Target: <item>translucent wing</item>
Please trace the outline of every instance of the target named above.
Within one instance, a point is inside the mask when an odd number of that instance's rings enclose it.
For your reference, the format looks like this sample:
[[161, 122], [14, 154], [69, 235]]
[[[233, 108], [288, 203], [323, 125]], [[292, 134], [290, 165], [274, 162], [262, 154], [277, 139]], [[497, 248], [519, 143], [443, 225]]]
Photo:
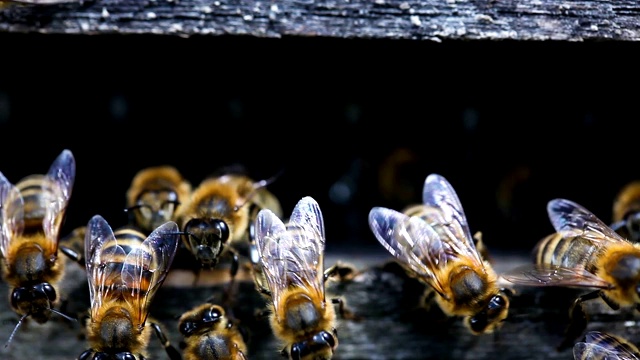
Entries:
[[141, 245], [132, 249], [125, 258], [121, 276], [124, 285], [138, 310], [136, 314], [140, 317], [137, 320], [139, 324], [143, 324], [147, 317], [149, 306], [155, 294], [164, 281], [172, 262], [179, 243], [179, 227], [175, 222], [169, 221], [158, 227], [143, 241]]
[[549, 286], [572, 287], [583, 287], [609, 289], [614, 286], [581, 267], [573, 268], [569, 268], [545, 264], [527, 264], [513, 269], [501, 275], [504, 279], [516, 284], [532, 286]]
[[22, 234], [24, 227], [24, 203], [19, 191], [15, 186], [8, 181], [4, 175], [0, 172], [0, 225], [1, 229], [0, 234], [0, 250], [3, 257], [7, 257], [7, 252], [11, 239]]
[[121, 267], [119, 264], [126, 255], [125, 251], [117, 242], [114, 234], [111, 228], [104, 218], [99, 215], [95, 215], [88, 223], [85, 235], [85, 249], [86, 269], [90, 293], [91, 317], [95, 318], [97, 312], [101, 307], [105, 300], [112, 296], [117, 295], [117, 291], [121, 290]]
[[575, 344], [573, 349], [574, 359], [579, 360], [637, 360], [640, 355], [637, 348], [626, 340], [609, 334], [597, 331], [591, 331], [586, 334], [584, 342], [579, 342]]
[[43, 229], [47, 239], [51, 240], [50, 244], [52, 252], [56, 252], [59, 236], [59, 232], [64, 215], [65, 210], [68, 204], [71, 194], [75, 178], [75, 160], [70, 150], [65, 149], [54, 161], [50, 167], [43, 181], [43, 189], [44, 201], [46, 201], [45, 212], [43, 223]]
[[608, 241], [627, 241], [618, 234], [607, 225], [599, 219], [591, 212], [582, 206], [572, 201], [565, 199], [554, 199], [548, 202], [547, 210], [550, 220], [556, 231], [565, 237], [578, 236], [589, 240], [596, 246], [601, 246]]
[[423, 189], [423, 204], [426, 206], [436, 208], [440, 210], [439, 212], [434, 212], [430, 224], [440, 235], [441, 240], [447, 243], [454, 253], [475, 261], [478, 266], [482, 267], [483, 263], [474, 243], [462, 205], [454, 189], [448, 181], [440, 175], [436, 174], [430, 174], [425, 181]]
[[318, 297], [324, 299], [324, 262], [323, 264], [325, 242], [323, 218], [319, 206], [315, 200], [310, 197], [304, 197], [296, 205], [286, 226], [272, 211], [266, 209], [259, 212], [257, 221], [256, 244], [263, 269], [272, 294], [273, 303], [277, 308], [283, 290], [291, 286], [301, 287], [315, 292]]
[[427, 283], [431, 285], [440, 295], [445, 296], [440, 276], [447, 276], [439, 270], [445, 266], [453, 251], [446, 243], [442, 242], [437, 232], [423, 220], [414, 216], [410, 217], [397, 211], [381, 207], [373, 207], [369, 213], [368, 221], [371, 229], [377, 240], [394, 256], [423, 279]]

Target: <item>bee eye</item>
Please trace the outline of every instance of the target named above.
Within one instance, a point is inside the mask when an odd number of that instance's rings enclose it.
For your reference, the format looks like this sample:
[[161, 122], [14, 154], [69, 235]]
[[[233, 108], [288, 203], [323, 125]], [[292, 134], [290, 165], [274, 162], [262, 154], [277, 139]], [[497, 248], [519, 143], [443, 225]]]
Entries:
[[301, 352], [302, 354], [301, 344], [295, 343], [297, 344], [292, 345], [291, 350], [289, 354], [289, 359], [292, 360], [301, 360]]
[[503, 308], [506, 306], [506, 301], [502, 296], [498, 295], [495, 295], [490, 301], [488, 306], [488, 310], [490, 311]]
[[11, 295], [11, 304], [14, 308], [18, 308], [18, 303], [24, 301], [26, 290], [22, 287], [14, 289], [14, 290]]
[[53, 286], [48, 283], [44, 283], [35, 286], [36, 291], [44, 293], [49, 301], [53, 301], [57, 298], [56, 292]]
[[133, 354], [129, 352], [125, 352], [123, 353], [119, 353], [115, 356], [117, 360], [137, 360]]
[[[326, 343], [332, 348], [334, 348], [336, 344], [334, 336], [329, 333], [327, 331], [323, 331], [314, 337], [314, 340], [319, 340], [321, 341], [315, 341], [320, 343], [322, 342]], [[316, 337], [320, 338], [316, 339]]]
[[197, 328], [197, 324], [194, 322], [190, 321], [186, 321], [186, 322], [181, 323], [179, 329], [180, 333], [186, 336], [188, 336], [192, 334]]
[[486, 314], [482, 313], [477, 316], [471, 317], [469, 320], [469, 325], [472, 331], [476, 333], [481, 333], [487, 326], [487, 321]]
[[204, 322], [211, 322], [218, 321], [221, 317], [222, 315], [220, 311], [216, 308], [210, 308], [203, 317]]
[[229, 238], [229, 229], [227, 224], [225, 221], [218, 219], [212, 219], [211, 224], [214, 228], [216, 232], [216, 234], [219, 238], [221, 241], [226, 242]]

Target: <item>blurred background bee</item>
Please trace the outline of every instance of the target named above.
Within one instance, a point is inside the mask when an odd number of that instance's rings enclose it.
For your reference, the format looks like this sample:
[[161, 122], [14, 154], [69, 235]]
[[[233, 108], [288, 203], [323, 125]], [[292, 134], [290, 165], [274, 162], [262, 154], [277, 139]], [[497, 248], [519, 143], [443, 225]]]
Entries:
[[498, 277], [488, 262], [482, 258], [474, 244], [462, 206], [454, 189], [444, 177], [433, 173], [426, 178], [423, 190], [423, 206], [410, 208], [408, 213], [402, 213], [388, 208], [376, 207], [372, 208], [369, 214], [369, 225], [376, 238], [409, 272], [428, 285], [425, 295], [425, 301], [434, 298], [446, 316], [465, 316], [464, 324], [475, 335], [494, 332], [508, 316], [510, 290], [498, 287]]
[[57, 284], [64, 275], [64, 261], [58, 258], [58, 247], [59, 233], [71, 195], [76, 173], [75, 160], [71, 151], [64, 149], [54, 161], [45, 175], [36, 174], [25, 177], [14, 186], [0, 172], [0, 249], [3, 259], [3, 278], [10, 286], [10, 303], [15, 312], [21, 317], [9, 339], [8, 344], [18, 328], [28, 317], [33, 319], [38, 323], [44, 323], [48, 321], [52, 312], [66, 316], [53, 309], [60, 302]]
[[130, 217], [130, 223], [149, 233], [167, 221], [176, 221], [177, 207], [187, 200], [191, 191], [191, 185], [175, 167], [166, 165], [150, 167], [140, 170], [134, 177], [126, 194], [126, 210]]
[[140, 360], [146, 357], [146, 351], [152, 331], [156, 333], [172, 360], [180, 360], [180, 354], [171, 347], [163, 334], [160, 325], [156, 323], [146, 324], [149, 308], [154, 296], [166, 277], [179, 243], [179, 228], [175, 222], [167, 222], [157, 228], [147, 236], [134, 228], [123, 227], [114, 232], [104, 218], [96, 214], [88, 223], [85, 241], [85, 255], [90, 297], [90, 316], [86, 323], [87, 339], [90, 347], [77, 358], [82, 360], [115, 359]]
[[624, 338], [607, 333], [598, 331], [590, 331], [585, 336], [584, 341], [578, 342], [573, 347], [574, 360], [636, 360], [640, 359], [640, 352], [637, 347]]
[[231, 319], [227, 315], [225, 311], [221, 306], [209, 303], [205, 303], [197, 306], [183, 314], [180, 318], [178, 324], [178, 328], [184, 339], [181, 345], [183, 356], [186, 360], [246, 360], [247, 348], [245, 341], [245, 337], [242, 332], [240, 327]]
[[219, 171], [225, 174], [211, 176], [202, 181], [192, 193], [187, 203], [181, 207], [178, 215], [179, 223], [183, 232], [183, 244], [197, 261], [191, 261], [196, 277], [201, 269], [210, 269], [216, 267], [221, 258], [226, 257], [231, 260], [231, 281], [229, 286], [233, 286], [233, 280], [238, 270], [239, 264], [239, 254], [249, 257], [253, 236], [254, 221], [258, 211], [262, 209], [270, 209], [275, 213], [281, 215], [282, 211], [279, 200], [265, 187], [274, 180], [255, 181], [249, 177], [226, 169]]
[[267, 285], [270, 315], [270, 325], [276, 338], [285, 344], [280, 354], [292, 360], [310, 359], [327, 360], [332, 358], [338, 344], [335, 310], [333, 306], [328, 306], [325, 297], [324, 257], [325, 239], [325, 232], [322, 214], [316, 201], [310, 197], [304, 197], [296, 204], [287, 225], [269, 209], [259, 211], [256, 223], [256, 247]]
[[509, 271], [502, 275], [506, 280], [520, 285], [535, 286], [551, 286], [589, 288], [597, 290], [579, 296], [574, 302], [570, 310], [571, 322], [566, 331], [566, 337], [560, 345], [559, 350], [572, 345], [574, 340], [586, 329], [586, 319], [582, 302], [600, 297], [612, 310], [617, 310], [621, 307], [636, 308], [640, 305], [640, 244], [634, 244], [623, 238], [583, 206], [566, 199], [553, 199], [548, 203], [547, 212], [556, 232], [540, 240], [534, 249], [535, 262]]
[[640, 181], [632, 181], [624, 186], [619, 192], [614, 200], [613, 209], [613, 221], [611, 227], [613, 229], [623, 237], [633, 242], [640, 242]]

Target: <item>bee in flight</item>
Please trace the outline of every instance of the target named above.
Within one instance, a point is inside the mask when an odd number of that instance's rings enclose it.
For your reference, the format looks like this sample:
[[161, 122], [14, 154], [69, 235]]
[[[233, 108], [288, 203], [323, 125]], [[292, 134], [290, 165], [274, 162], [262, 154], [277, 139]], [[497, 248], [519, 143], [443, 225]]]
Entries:
[[584, 341], [578, 342], [573, 347], [574, 360], [636, 360], [640, 359], [640, 352], [637, 347], [625, 339], [614, 335], [598, 331], [590, 331], [585, 336]]
[[239, 252], [248, 253], [253, 239], [254, 220], [259, 210], [266, 208], [280, 215], [282, 211], [279, 201], [266, 187], [273, 179], [256, 182], [247, 176], [234, 173], [226, 173], [207, 178], [193, 191], [189, 200], [180, 210], [178, 217], [183, 233], [183, 243], [197, 261], [192, 262], [196, 275], [201, 268], [209, 269], [215, 267], [221, 259], [226, 256], [231, 257], [231, 282], [228, 286], [233, 287], [233, 280], [239, 268]]
[[566, 338], [559, 348], [567, 346], [584, 331], [585, 323], [572, 320], [585, 317], [582, 302], [600, 297], [614, 310], [624, 307], [633, 307], [640, 310], [640, 244], [634, 244], [623, 238], [583, 206], [566, 199], [553, 199], [548, 204], [547, 209], [550, 220], [557, 232], [540, 240], [534, 249], [535, 262], [512, 270], [502, 275], [506, 280], [516, 284], [530, 286], [550, 286], [590, 288], [595, 290], [580, 296], [574, 301], [570, 311], [571, 322], [566, 331]]
[[325, 243], [325, 232], [322, 214], [316, 201], [310, 197], [304, 197], [296, 205], [286, 226], [271, 210], [263, 209], [258, 214], [256, 222], [256, 248], [267, 287], [264, 291], [268, 292], [270, 319], [270, 325], [276, 337], [285, 344], [280, 354], [292, 360], [327, 360], [332, 358], [338, 344], [335, 309], [326, 302], [325, 295], [324, 253]]
[[477, 250], [470, 233], [466, 217], [456, 192], [445, 178], [436, 174], [431, 174], [426, 178], [423, 189], [423, 211], [416, 211], [415, 207], [407, 213], [381, 207], [372, 207], [368, 218], [370, 227], [377, 240], [412, 274], [428, 285], [425, 296], [426, 300], [434, 297], [441, 310], [449, 316], [463, 316], [465, 326], [475, 335], [492, 332], [501, 325], [508, 315], [510, 290], [499, 288], [498, 277], [487, 260], [484, 260]]
[[36, 174], [25, 177], [15, 185], [11, 184], [1, 172], [0, 177], [0, 251], [4, 261], [2, 270], [3, 280], [10, 285], [10, 304], [14, 311], [21, 317], [9, 339], [8, 344], [22, 322], [29, 318], [33, 319], [38, 323], [44, 323], [48, 321], [52, 312], [67, 317], [53, 308], [59, 301], [57, 285], [64, 275], [64, 261], [58, 258], [58, 247], [59, 233], [72, 191], [75, 177], [75, 160], [70, 150], [63, 150], [54, 161], [45, 175]]
[[183, 357], [187, 360], [246, 360], [247, 348], [241, 329], [227, 316], [225, 311], [221, 306], [209, 303], [205, 303], [197, 306], [182, 315], [179, 320], [178, 325], [179, 331], [185, 339], [181, 345], [183, 349]]
[[171, 348], [158, 323], [153, 322], [146, 326], [149, 307], [157, 291], [162, 284], [172, 263], [179, 241], [179, 229], [175, 222], [167, 222], [157, 228], [147, 236], [134, 228], [122, 227], [114, 232], [102, 216], [96, 215], [89, 220], [85, 240], [85, 256], [90, 298], [90, 315], [86, 325], [87, 337], [90, 347], [79, 356], [77, 360], [100, 360], [104, 359], [137, 360], [145, 359], [146, 351], [152, 331], [156, 333], [172, 360], [180, 360], [180, 354]]
[[127, 213], [130, 214], [130, 222], [148, 233], [168, 221], [176, 221], [177, 207], [187, 200], [191, 192], [191, 185], [174, 166], [155, 166], [140, 170], [134, 177], [126, 194]]
[[613, 220], [611, 227], [623, 237], [633, 242], [640, 242], [640, 181], [632, 181], [624, 186], [619, 192], [614, 200], [613, 211]]

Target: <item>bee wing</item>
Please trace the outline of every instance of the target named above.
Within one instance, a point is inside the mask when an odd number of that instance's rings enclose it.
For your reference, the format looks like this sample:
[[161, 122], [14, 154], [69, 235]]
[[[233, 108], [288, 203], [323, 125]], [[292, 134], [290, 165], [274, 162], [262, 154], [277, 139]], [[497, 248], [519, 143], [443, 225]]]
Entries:
[[426, 281], [440, 294], [444, 296], [442, 283], [437, 276], [442, 273], [437, 270], [447, 263], [451, 250], [441, 240], [437, 232], [421, 218], [414, 216], [410, 217], [400, 212], [391, 209], [380, 207], [373, 207], [369, 213], [368, 222], [373, 233], [379, 242], [394, 256]]
[[579, 236], [591, 241], [594, 245], [599, 247], [607, 241], [627, 241], [618, 234], [598, 218], [591, 212], [582, 206], [572, 201], [565, 199], [553, 199], [547, 204], [547, 209], [550, 220], [556, 231], [566, 237], [575, 236]]
[[74, 157], [70, 150], [65, 149], [61, 153], [54, 161], [47, 172], [43, 186], [46, 201], [48, 202], [43, 222], [43, 229], [46, 236], [50, 241], [50, 248], [54, 254], [57, 249], [60, 228], [68, 202], [70, 198], [75, 178], [75, 173], [76, 169]]
[[0, 250], [3, 257], [7, 257], [7, 252], [10, 242], [13, 237], [21, 235], [24, 228], [24, 202], [18, 189], [0, 172], [0, 225], [1, 229], [0, 234]]
[[257, 222], [256, 241], [258, 252], [264, 272], [272, 294], [273, 304], [277, 307], [283, 290], [291, 286], [295, 286], [313, 289], [324, 300], [324, 250], [325, 242], [323, 218], [318, 204], [312, 197], [304, 197], [296, 205], [286, 226], [271, 210], [265, 209], [259, 212]]
[[454, 189], [448, 181], [440, 175], [436, 174], [430, 174], [425, 181], [423, 189], [423, 204], [427, 206], [439, 209], [439, 212], [434, 212], [432, 217], [433, 223], [428, 223], [439, 232], [442, 241], [446, 242], [451, 248], [453, 252], [459, 255], [475, 261], [477, 265], [482, 267], [483, 263], [475, 246], [462, 205]]
[[574, 359], [595, 360], [605, 359], [610, 360], [637, 360], [639, 355], [636, 347], [630, 343], [618, 337], [605, 333], [597, 331], [590, 331], [585, 336], [585, 341], [576, 343], [573, 349]]
[[137, 308], [138, 324], [144, 324], [148, 313], [149, 306], [155, 294], [164, 281], [171, 265], [179, 243], [179, 227], [175, 222], [169, 221], [158, 227], [143, 241], [141, 245], [132, 249], [126, 256], [122, 270], [122, 282], [131, 295]]
[[562, 267], [546, 264], [527, 264], [513, 269], [500, 275], [506, 280], [515, 284], [534, 286], [556, 286], [577, 287], [600, 288], [604, 289], [611, 288], [613, 285], [581, 267], [572, 268]]
[[122, 247], [118, 245], [114, 234], [110, 226], [103, 217], [99, 215], [95, 215], [89, 220], [85, 236], [85, 249], [86, 269], [90, 293], [91, 317], [95, 318], [97, 311], [101, 308], [103, 301], [109, 297], [114, 289], [113, 285], [119, 285], [120, 281], [120, 271], [121, 267], [115, 264], [126, 256], [126, 252]]

